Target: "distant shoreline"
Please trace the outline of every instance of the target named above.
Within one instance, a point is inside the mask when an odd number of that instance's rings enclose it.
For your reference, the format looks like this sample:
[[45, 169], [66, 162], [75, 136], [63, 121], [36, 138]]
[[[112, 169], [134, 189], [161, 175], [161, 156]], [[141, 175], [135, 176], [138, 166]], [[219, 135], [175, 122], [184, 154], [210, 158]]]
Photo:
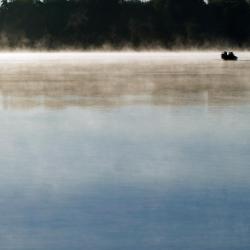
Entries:
[[245, 48], [234, 46], [227, 46], [221, 47], [223, 46], [205, 47], [180, 47], [166, 48], [157, 46], [155, 47], [145, 47], [143, 46], [139, 48], [128, 47], [114, 48], [110, 46], [92, 47], [85, 48], [73, 47], [66, 47], [62, 46], [64, 47], [52, 48], [40, 48], [22, 47], [8, 48], [10, 47], [2, 48], [0, 46], [0, 53], [21, 52], [19, 53], [26, 52], [32, 52], [37, 53], [52, 52], [50, 53], [57, 52], [84, 52], [104, 52], [102, 53], [108, 52], [112, 53], [113, 52], [133, 52], [142, 53], [149, 52], [147, 53], [168, 52], [212, 52], [231, 51], [246, 52], [250, 52], [250, 47], [243, 47]]

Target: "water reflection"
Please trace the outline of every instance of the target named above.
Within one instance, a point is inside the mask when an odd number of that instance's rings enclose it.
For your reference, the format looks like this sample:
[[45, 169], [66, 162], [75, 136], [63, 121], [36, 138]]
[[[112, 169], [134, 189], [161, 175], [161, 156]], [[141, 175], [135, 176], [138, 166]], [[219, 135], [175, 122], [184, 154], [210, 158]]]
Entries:
[[[218, 61], [215, 53], [186, 53], [184, 62], [179, 60], [184, 56], [178, 53], [116, 54], [46, 54], [2, 55], [0, 88], [2, 93], [0, 116], [0, 203], [0, 227], [1, 249], [61, 249], [142, 249], [196, 249], [248, 249], [250, 245], [249, 234], [249, 191], [250, 111], [247, 60], [235, 64]], [[249, 54], [242, 54], [243, 59]]]

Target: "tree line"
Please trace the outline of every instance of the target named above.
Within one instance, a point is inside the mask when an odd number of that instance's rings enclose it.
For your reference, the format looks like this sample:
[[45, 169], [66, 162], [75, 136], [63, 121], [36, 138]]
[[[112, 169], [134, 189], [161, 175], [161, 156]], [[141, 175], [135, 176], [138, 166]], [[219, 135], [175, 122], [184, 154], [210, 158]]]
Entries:
[[127, 46], [135, 48], [146, 46], [161, 46], [167, 48], [171, 48], [175, 46], [196, 46], [201, 47], [228, 44], [241, 47], [248, 47], [250, 43], [250, 2], [246, 0], [211, 0], [207, 2], [200, 0], [152, 0], [148, 1], [130, 0], [46, 0], [42, 1], [28, 0], [3, 0], [0, 9], [0, 47], [28, 47], [32, 48], [41, 47], [52, 49], [63, 47], [74, 47], [79, 48], [100, 47], [107, 44], [116, 48]]

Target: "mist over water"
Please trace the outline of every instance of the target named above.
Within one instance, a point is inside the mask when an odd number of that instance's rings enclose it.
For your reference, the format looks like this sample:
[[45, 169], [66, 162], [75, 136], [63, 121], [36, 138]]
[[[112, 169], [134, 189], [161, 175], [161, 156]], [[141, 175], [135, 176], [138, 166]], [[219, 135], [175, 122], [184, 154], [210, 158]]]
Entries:
[[220, 61], [218, 52], [208, 52], [150, 53], [135, 53], [131, 52], [123, 53], [114, 52], [110, 53], [105, 52], [77, 53], [0, 53], [0, 88], [4, 105], [17, 105], [22, 103], [26, 106], [28, 101], [32, 105], [72, 105], [80, 106], [92, 101], [115, 102], [123, 102], [130, 98], [136, 97], [134, 101], [145, 99], [156, 104], [160, 102], [182, 104], [186, 102], [207, 104], [231, 102], [248, 102], [249, 88], [249, 74], [248, 70], [250, 53], [239, 53], [240, 59], [237, 63]]
[[0, 153], [0, 222], [1, 249], [59, 249], [140, 249], [188, 249], [192, 250], [205, 249], [248, 249], [250, 245], [249, 234], [250, 217], [248, 212], [250, 204], [249, 194], [250, 106], [250, 53], [239, 53], [239, 62], [222, 62], [218, 52], [100, 53], [4, 53], [0, 54]]

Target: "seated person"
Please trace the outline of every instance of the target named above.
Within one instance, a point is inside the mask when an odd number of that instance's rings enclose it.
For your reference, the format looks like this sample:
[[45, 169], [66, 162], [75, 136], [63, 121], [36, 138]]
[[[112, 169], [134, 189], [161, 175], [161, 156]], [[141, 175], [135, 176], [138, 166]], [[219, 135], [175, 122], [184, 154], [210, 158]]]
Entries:
[[224, 51], [221, 55], [222, 59], [227, 59], [228, 55], [227, 51]]
[[230, 59], [236, 59], [237, 58], [234, 54], [233, 52], [229, 52], [228, 57]]

